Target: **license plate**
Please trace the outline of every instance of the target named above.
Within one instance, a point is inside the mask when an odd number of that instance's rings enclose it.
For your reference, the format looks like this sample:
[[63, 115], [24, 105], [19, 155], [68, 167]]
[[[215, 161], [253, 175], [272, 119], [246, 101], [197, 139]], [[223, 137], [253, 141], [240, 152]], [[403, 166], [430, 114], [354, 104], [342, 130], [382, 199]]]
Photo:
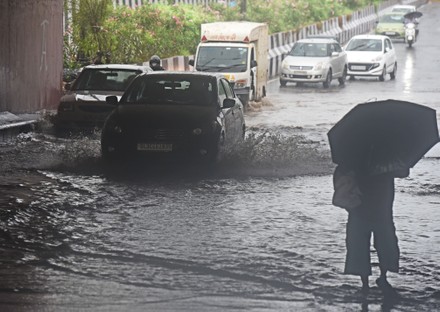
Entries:
[[293, 73], [296, 75], [304, 75], [308, 72], [304, 71], [294, 71]]
[[137, 146], [137, 150], [142, 151], [148, 151], [167, 152], [171, 152], [172, 150], [172, 144], [158, 143], [138, 143]]
[[386, 35], [394, 35], [397, 33], [393, 32], [385, 32]]
[[364, 66], [357, 66], [353, 65], [355, 66], [351, 66], [351, 69], [354, 70], [364, 70], [367, 68]]

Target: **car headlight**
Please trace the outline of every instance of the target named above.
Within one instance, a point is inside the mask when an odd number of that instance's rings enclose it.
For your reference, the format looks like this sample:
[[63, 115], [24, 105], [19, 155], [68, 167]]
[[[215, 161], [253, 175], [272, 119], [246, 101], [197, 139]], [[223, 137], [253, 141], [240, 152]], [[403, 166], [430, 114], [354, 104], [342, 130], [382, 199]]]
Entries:
[[247, 79], [241, 79], [236, 81], [235, 80], [235, 84], [234, 86], [236, 89], [245, 88], [247, 85], [248, 84]]
[[197, 135], [195, 136], [200, 135], [202, 134], [202, 129], [200, 128], [196, 128], [192, 130], [193, 135]]
[[60, 112], [70, 112], [74, 111], [74, 107], [73, 103], [65, 102], [61, 102], [63, 103], [60, 103], [58, 110]]
[[284, 61], [283, 63], [282, 61], [282, 68], [287, 70], [288, 68], [289, 70], [289, 64], [288, 63]]
[[383, 58], [383, 56], [381, 55], [378, 56], [372, 59], [372, 62], [381, 62]]
[[324, 66], [324, 63], [322, 62], [320, 62], [315, 65], [315, 70], [322, 70]]
[[123, 131], [122, 127], [118, 125], [116, 125], [112, 127], [112, 130], [114, 133], [121, 134]]

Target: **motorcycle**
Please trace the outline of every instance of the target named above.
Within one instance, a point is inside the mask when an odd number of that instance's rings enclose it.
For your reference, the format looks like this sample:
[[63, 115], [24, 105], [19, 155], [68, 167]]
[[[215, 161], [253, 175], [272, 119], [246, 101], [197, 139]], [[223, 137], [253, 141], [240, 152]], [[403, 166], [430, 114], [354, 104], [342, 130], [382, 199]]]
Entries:
[[416, 31], [416, 24], [412, 22], [405, 24], [405, 41], [411, 49], [412, 46], [416, 41], [417, 36]]

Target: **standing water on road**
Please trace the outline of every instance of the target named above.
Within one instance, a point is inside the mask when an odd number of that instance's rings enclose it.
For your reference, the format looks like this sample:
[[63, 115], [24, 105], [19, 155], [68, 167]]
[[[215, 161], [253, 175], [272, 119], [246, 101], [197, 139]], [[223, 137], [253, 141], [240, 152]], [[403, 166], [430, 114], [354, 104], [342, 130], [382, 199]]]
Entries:
[[390, 276], [401, 296], [397, 301], [384, 301], [378, 289], [374, 288], [367, 298], [358, 295], [359, 280], [342, 274], [345, 254], [345, 232], [346, 212], [331, 205], [332, 188], [330, 159], [322, 146], [295, 133], [295, 128], [270, 133], [254, 127], [249, 133], [246, 143], [250, 148], [226, 160], [216, 171], [196, 174], [189, 169], [163, 172], [146, 168], [109, 170], [100, 164], [99, 141], [95, 138], [82, 138], [67, 141], [46, 135], [27, 136], [18, 143], [19, 148], [4, 149], [8, 159], [32, 158], [31, 170], [12, 173], [21, 179], [19, 183], [6, 182], [8, 197], [0, 212], [2, 263], [0, 271], [2, 281], [0, 305], [12, 311], [31, 307], [57, 311], [65, 307], [75, 310], [135, 311], [156, 310], [179, 311], [272, 310], [331, 311], [368, 309], [372, 311], [391, 306], [404, 311], [432, 311], [440, 306], [438, 263], [440, 233], [435, 225], [440, 221], [439, 205], [440, 179], [439, 172], [430, 169], [438, 164], [438, 158], [424, 158], [412, 172], [411, 178], [398, 181], [395, 208], [395, 216], [402, 254], [400, 275]]

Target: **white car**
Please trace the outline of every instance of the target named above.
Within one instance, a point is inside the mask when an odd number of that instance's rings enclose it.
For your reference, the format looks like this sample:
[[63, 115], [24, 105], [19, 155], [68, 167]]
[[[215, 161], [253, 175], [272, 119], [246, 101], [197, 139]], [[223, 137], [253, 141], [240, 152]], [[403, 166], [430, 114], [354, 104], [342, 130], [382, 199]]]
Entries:
[[338, 42], [334, 39], [312, 38], [299, 40], [295, 42], [291, 50], [282, 62], [280, 81], [280, 85], [284, 86], [289, 82], [303, 83], [304, 82], [321, 82], [325, 88], [329, 87], [333, 78], [337, 78], [341, 86], [345, 83], [347, 72], [347, 56]]
[[348, 60], [348, 76], [351, 78], [357, 76], [365, 76], [378, 77], [380, 81], [384, 81], [387, 75], [390, 75], [391, 79], [395, 79], [397, 71], [397, 62], [395, 50], [391, 40], [389, 37], [381, 35], [358, 35], [351, 38], [345, 48]]

